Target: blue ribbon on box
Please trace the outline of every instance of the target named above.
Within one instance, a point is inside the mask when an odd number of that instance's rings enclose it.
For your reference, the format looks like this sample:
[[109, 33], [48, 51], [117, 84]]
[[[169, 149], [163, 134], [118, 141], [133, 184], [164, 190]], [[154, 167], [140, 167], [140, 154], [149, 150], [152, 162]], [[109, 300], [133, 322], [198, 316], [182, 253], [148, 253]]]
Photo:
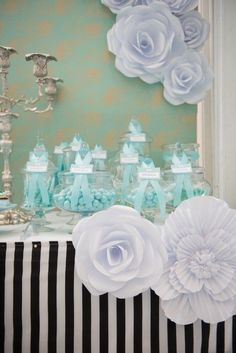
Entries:
[[[175, 179], [176, 185], [174, 193], [174, 207], [178, 206], [181, 202], [181, 197], [183, 190], [185, 190], [187, 194], [188, 198], [190, 198], [194, 196], [193, 188], [191, 180], [191, 173], [179, 173], [175, 174]], [[185, 153], [183, 153], [181, 158], [179, 158], [174, 154], [173, 158], [172, 159], [173, 166], [177, 167], [189, 164], [189, 162], [188, 158]]]
[[[134, 206], [136, 210], [140, 212], [142, 208], [142, 205], [145, 194], [146, 189], [149, 184], [152, 186], [157, 196], [157, 198], [159, 205], [161, 218], [164, 220], [165, 219], [166, 211], [166, 200], [164, 191], [160, 185], [158, 179], [144, 179], [140, 181], [140, 182], [137, 193], [135, 199]], [[141, 169], [147, 172], [153, 172], [151, 171], [155, 170], [155, 166], [151, 158], [147, 158], [142, 162]]]
[[[91, 191], [89, 186], [88, 177], [88, 173], [82, 173], [81, 171], [81, 175], [78, 171], [78, 174], [76, 174], [74, 182], [72, 187], [71, 204], [71, 208], [74, 212], [75, 211], [77, 210], [77, 206], [80, 194], [80, 190], [81, 191], [84, 199], [85, 205], [87, 209], [91, 209], [92, 207], [92, 198]], [[92, 155], [90, 151], [88, 150], [84, 151], [81, 149], [82, 150], [78, 152], [76, 156], [75, 163], [74, 167], [82, 167], [91, 166], [92, 159]], [[84, 154], [84, 159], [83, 157]]]

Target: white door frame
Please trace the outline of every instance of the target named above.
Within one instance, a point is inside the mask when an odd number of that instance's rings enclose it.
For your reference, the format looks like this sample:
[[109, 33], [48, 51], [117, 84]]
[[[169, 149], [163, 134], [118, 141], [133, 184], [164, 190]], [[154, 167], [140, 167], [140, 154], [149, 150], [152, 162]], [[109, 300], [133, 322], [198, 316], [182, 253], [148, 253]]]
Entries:
[[[204, 53], [207, 57], [213, 69], [215, 77], [213, 87], [204, 102], [199, 104], [198, 109], [198, 140], [201, 144], [202, 148], [202, 163], [206, 170], [206, 175], [213, 187], [213, 192], [215, 196], [222, 198], [229, 202], [232, 207], [236, 207], [236, 159], [234, 159], [234, 148], [236, 153], [236, 88], [232, 92], [233, 86], [231, 82], [236, 76], [233, 69], [236, 66], [233, 60], [236, 55], [236, 25], [233, 17], [236, 13], [236, 4], [235, 0], [199, 0], [199, 10], [205, 18], [207, 18], [211, 25], [211, 29], [209, 38], [204, 48]], [[235, 117], [232, 116], [235, 108]]]

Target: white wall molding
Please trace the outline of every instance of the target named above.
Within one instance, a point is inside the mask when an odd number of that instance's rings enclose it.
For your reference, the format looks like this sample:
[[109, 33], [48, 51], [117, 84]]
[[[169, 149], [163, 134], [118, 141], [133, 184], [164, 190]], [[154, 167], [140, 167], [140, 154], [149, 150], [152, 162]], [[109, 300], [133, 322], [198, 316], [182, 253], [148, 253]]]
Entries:
[[210, 37], [204, 49], [204, 54], [208, 57], [210, 64], [213, 68], [215, 76], [213, 87], [205, 101], [199, 105], [198, 124], [198, 140], [202, 142], [202, 161], [205, 168], [207, 177], [213, 186], [214, 195], [224, 199], [229, 202], [232, 207], [236, 207], [236, 160], [235, 156], [236, 146], [236, 89], [233, 88], [236, 81], [236, 70], [234, 69], [236, 61], [236, 24], [235, 20], [236, 8], [236, 0], [200, 0], [199, 9], [203, 16], [208, 19], [211, 25]]

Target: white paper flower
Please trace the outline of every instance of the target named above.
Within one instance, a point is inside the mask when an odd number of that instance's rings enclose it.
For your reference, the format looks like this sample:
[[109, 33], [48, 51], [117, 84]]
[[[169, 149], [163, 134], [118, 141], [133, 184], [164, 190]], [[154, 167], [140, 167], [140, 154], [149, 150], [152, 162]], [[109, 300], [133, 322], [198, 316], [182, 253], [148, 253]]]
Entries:
[[163, 82], [164, 88], [164, 96], [167, 101], [174, 105], [179, 105], [183, 103], [196, 104], [202, 100], [203, 100], [207, 92], [210, 88], [212, 83], [213, 78], [213, 74], [204, 56], [196, 51], [188, 49], [184, 55], [173, 59], [169, 66], [167, 68], [164, 74], [164, 78]]
[[187, 45], [189, 48], [199, 50], [203, 45], [208, 37], [210, 28], [209, 22], [201, 16], [199, 12], [194, 10], [193, 10], [179, 17], [180, 21], [182, 25], [185, 37], [185, 41]]
[[114, 206], [107, 210], [99, 212], [89, 218], [84, 219], [78, 223], [73, 232], [73, 243], [76, 250], [75, 257], [75, 266], [80, 279], [93, 295], [99, 295], [108, 292], [119, 298], [132, 297], [144, 291], [150, 287], [154, 277], [159, 278], [163, 270], [164, 264], [166, 260], [166, 251], [161, 241], [159, 232], [157, 227], [150, 222], [142, 218], [139, 213], [131, 208], [123, 206]]
[[157, 1], [147, 6], [142, 5], [134, 7], [128, 7], [118, 14], [116, 23], [107, 34], [108, 42], [108, 49], [116, 56], [116, 60], [115, 64], [117, 69], [125, 75], [129, 77], [140, 77], [144, 82], [151, 83], [159, 82], [163, 77], [163, 72], [172, 59], [184, 53], [186, 49], [186, 45], [184, 41], [184, 33], [180, 21], [176, 16], [172, 15], [168, 6], [161, 2]]
[[196, 8], [198, 4], [199, 1], [197, 0], [160, 0], [165, 3], [169, 6], [172, 13], [176, 15], [180, 15], [188, 12]]
[[108, 7], [109, 7], [112, 12], [117, 14], [118, 13], [126, 7], [131, 6], [144, 5], [148, 5], [158, 0], [101, 0], [102, 4], [103, 4]]
[[236, 303], [235, 297], [236, 295], [236, 211], [230, 209], [226, 203], [213, 197], [196, 197], [184, 202], [178, 207], [174, 213], [169, 216], [163, 228], [162, 238], [168, 252], [168, 262], [163, 274], [156, 285], [152, 287], [160, 297], [162, 306], [167, 317], [179, 324], [187, 324], [192, 323], [199, 318], [208, 323], [215, 323], [226, 320], [235, 313]]

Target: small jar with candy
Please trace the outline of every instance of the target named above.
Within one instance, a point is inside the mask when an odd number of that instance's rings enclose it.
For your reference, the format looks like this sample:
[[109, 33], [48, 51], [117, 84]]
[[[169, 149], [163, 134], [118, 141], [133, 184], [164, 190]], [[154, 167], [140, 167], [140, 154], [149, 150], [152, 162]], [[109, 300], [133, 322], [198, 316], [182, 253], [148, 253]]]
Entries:
[[166, 197], [165, 190], [167, 186], [161, 177], [160, 168], [156, 168], [153, 161], [149, 158], [145, 158], [141, 165], [138, 169], [137, 180], [132, 187], [126, 197], [126, 204], [133, 207], [140, 212], [146, 217], [151, 220], [153, 220], [159, 215], [160, 221], [164, 221], [166, 214]]
[[131, 119], [129, 123], [128, 130], [129, 131], [125, 133], [120, 137], [119, 142], [119, 146], [120, 146], [119, 150], [122, 150], [124, 144], [127, 143], [132, 144], [134, 148], [138, 153], [140, 157], [146, 157], [150, 156], [151, 147], [151, 143], [152, 139], [151, 138], [148, 134], [144, 132], [140, 123], [135, 119]]
[[119, 154], [119, 159], [114, 164], [111, 169], [113, 177], [113, 181], [116, 191], [119, 203], [123, 204], [126, 196], [130, 188], [137, 179], [138, 168], [140, 164], [139, 155], [131, 143], [124, 143], [122, 150]]
[[61, 184], [61, 187], [56, 189], [54, 195], [54, 202], [57, 207], [70, 212], [75, 212], [85, 216], [107, 208], [113, 205], [116, 200], [116, 195], [113, 186], [111, 176], [108, 171], [94, 171], [94, 166], [92, 162], [92, 154], [89, 150], [87, 145], [83, 145], [77, 154], [74, 162], [71, 166], [70, 172], [64, 180], [67, 183]]
[[53, 208], [53, 195], [55, 184], [55, 178], [56, 168], [53, 163], [49, 160], [47, 151], [42, 141], [40, 140], [35, 147], [32, 152], [30, 152], [29, 160], [26, 164], [26, 166], [23, 171], [24, 177], [24, 198], [22, 208], [29, 211], [34, 215], [30, 225], [33, 225], [33, 230], [39, 231], [43, 231], [44, 229], [48, 231], [51, 230], [47, 227], [45, 227], [46, 222], [44, 217], [46, 211]]
[[63, 150], [68, 147], [69, 144], [66, 142], [61, 142], [60, 144], [55, 146], [54, 149], [55, 163], [57, 170], [56, 175], [56, 179], [55, 184], [58, 185], [59, 183], [59, 175], [63, 172], [64, 172], [66, 168], [65, 163], [64, 157]]
[[172, 164], [172, 160], [174, 155], [178, 157], [178, 158], [182, 156], [183, 152], [187, 157], [188, 161], [191, 165], [192, 167], [196, 167], [198, 166], [199, 158], [199, 144], [195, 143], [181, 143], [177, 142], [176, 144], [167, 144], [162, 146], [162, 158], [164, 162], [164, 169], [170, 169]]
[[78, 133], [77, 135], [75, 135], [73, 139], [63, 150], [64, 172], [65, 171], [70, 171], [70, 168], [72, 164], [73, 164], [77, 153], [80, 149], [82, 145], [83, 142], [81, 137]]
[[169, 213], [183, 201], [187, 199], [191, 198], [195, 196], [207, 196], [211, 194], [211, 186], [207, 181], [204, 176], [204, 169], [200, 167], [192, 167], [188, 160], [187, 156], [183, 153], [181, 158], [179, 158], [175, 155], [173, 159], [173, 163], [171, 169], [163, 171], [163, 177], [168, 186], [169, 196], [167, 206]]
[[94, 171], [107, 171], [107, 152], [102, 146], [97, 144], [93, 150], [91, 151], [92, 155], [92, 162], [94, 166]]
[[151, 138], [144, 132], [140, 123], [136, 119], [131, 119], [128, 127], [128, 131], [120, 137], [119, 142], [119, 150], [115, 153], [114, 157], [110, 159], [110, 169], [113, 176], [114, 185], [118, 196], [118, 202], [122, 204], [124, 203], [124, 197], [127, 193], [130, 187], [137, 178], [137, 169], [140, 164], [144, 158], [150, 156], [150, 152]]

